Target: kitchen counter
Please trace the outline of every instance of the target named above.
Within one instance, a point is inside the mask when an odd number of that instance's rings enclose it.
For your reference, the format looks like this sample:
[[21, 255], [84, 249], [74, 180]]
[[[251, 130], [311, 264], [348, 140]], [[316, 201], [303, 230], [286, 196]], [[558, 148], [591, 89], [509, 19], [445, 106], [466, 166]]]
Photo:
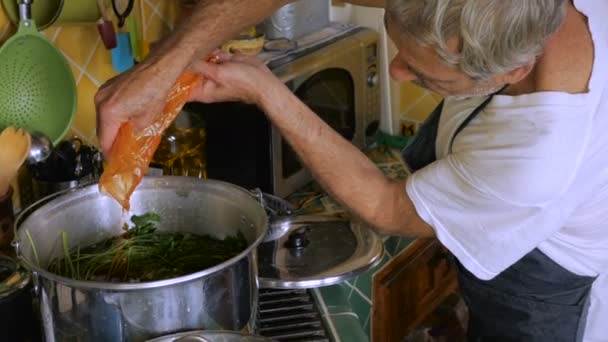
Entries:
[[[396, 236], [384, 236], [385, 255], [380, 264], [372, 269], [354, 278], [336, 285], [319, 288], [312, 291], [334, 341], [364, 342], [370, 340], [372, 319], [371, 315], [373, 307], [372, 286], [374, 275], [415, 240]], [[286, 198], [293, 204], [305, 213], [316, 214], [329, 214], [348, 218], [348, 213], [335, 201], [322, 190], [318, 184], [313, 182]], [[398, 150], [392, 149], [383, 144], [369, 149], [365, 153], [386, 175], [394, 179], [404, 179], [409, 174], [400, 157]]]

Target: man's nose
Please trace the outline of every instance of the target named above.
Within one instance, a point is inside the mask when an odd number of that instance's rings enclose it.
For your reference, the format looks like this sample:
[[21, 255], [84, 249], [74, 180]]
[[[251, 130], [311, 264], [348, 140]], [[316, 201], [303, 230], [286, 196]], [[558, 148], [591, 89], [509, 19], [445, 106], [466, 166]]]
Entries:
[[409, 70], [406, 64], [401, 61], [396, 57], [390, 62], [389, 70], [391, 77], [394, 81], [401, 82], [415, 81], [417, 79], [415, 75], [411, 72]]

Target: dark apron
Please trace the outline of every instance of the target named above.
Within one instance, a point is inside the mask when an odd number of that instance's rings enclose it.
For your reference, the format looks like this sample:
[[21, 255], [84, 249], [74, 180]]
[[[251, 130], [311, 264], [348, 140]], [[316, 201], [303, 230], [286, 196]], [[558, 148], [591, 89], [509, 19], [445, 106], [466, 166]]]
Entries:
[[[461, 294], [469, 309], [468, 341], [582, 341], [591, 287], [595, 278], [576, 275], [563, 268], [546, 256], [539, 249], [535, 249], [490, 281], [482, 281], [468, 271], [456, 259]], [[436, 160], [435, 147], [439, 122], [444, 102], [442, 101], [419, 129], [417, 134], [410, 144], [403, 150], [402, 155], [412, 172], [422, 168]], [[492, 94], [470, 114], [458, 128], [451, 140], [449, 149], [450, 153], [454, 139], [487, 105], [495, 94]]]

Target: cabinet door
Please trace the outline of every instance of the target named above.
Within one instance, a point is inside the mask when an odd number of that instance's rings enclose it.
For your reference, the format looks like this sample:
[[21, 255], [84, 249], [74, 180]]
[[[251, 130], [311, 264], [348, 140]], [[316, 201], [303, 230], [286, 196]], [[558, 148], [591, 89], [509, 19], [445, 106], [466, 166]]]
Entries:
[[448, 253], [436, 239], [418, 239], [392, 260], [374, 277], [373, 286], [373, 294], [372, 333], [373, 341], [379, 342], [390, 341], [400, 341], [425, 320], [446, 297], [457, 289], [457, 282], [455, 266], [447, 258]]

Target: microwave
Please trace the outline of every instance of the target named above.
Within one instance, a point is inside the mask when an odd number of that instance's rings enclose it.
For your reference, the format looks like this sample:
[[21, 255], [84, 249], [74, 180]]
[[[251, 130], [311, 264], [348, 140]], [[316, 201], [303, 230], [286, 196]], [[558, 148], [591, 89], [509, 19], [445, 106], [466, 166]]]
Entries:
[[[298, 53], [279, 58], [268, 64], [273, 73], [302, 101], [342, 136], [358, 148], [363, 148], [371, 143], [379, 127], [380, 109], [380, 88], [377, 71], [378, 53], [378, 34], [370, 29], [359, 27], [346, 34]], [[187, 104], [184, 110], [201, 115], [205, 123], [206, 131], [207, 177], [232, 183], [248, 189], [258, 188], [265, 192], [282, 197], [289, 195], [312, 180], [311, 174], [301, 163], [297, 155], [281, 136], [279, 132], [256, 106], [237, 102], [206, 104], [196, 102]]]

